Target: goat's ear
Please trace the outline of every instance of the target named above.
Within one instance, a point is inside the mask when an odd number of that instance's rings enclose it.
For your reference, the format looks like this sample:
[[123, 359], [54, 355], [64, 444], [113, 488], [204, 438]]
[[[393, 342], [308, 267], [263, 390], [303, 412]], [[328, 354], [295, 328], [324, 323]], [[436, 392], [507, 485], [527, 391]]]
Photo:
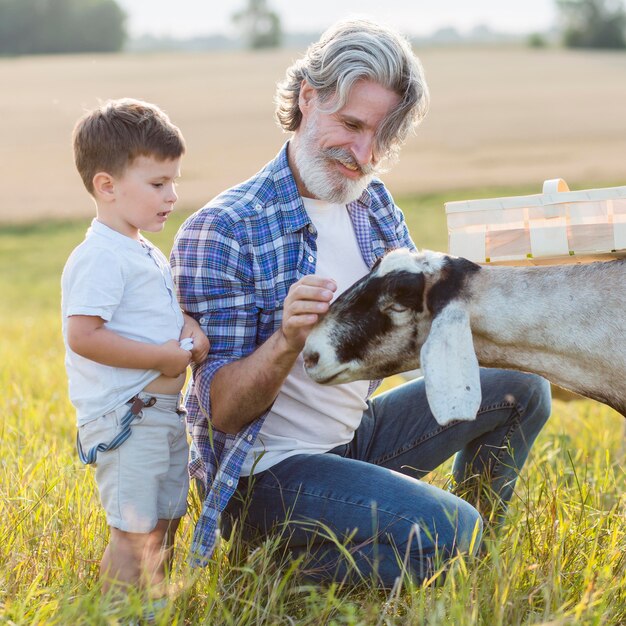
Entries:
[[425, 380], [426, 395], [433, 415], [439, 424], [444, 425], [454, 420], [474, 420], [481, 402], [481, 393], [479, 368], [473, 345], [468, 314], [460, 303], [448, 303], [433, 320], [429, 335], [421, 350], [420, 358]]

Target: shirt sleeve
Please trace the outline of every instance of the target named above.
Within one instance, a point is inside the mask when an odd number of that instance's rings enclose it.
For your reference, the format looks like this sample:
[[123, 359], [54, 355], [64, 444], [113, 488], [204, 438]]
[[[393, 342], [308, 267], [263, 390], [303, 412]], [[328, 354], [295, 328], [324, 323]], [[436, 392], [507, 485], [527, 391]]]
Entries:
[[122, 299], [124, 288], [124, 279], [123, 270], [118, 256], [114, 251], [104, 248], [90, 249], [89, 254], [77, 254], [68, 268], [68, 278], [66, 282], [67, 287], [64, 296], [66, 300], [66, 316], [79, 315], [95, 316], [100, 317], [107, 322], [111, 320]]
[[253, 259], [245, 230], [241, 222], [233, 222], [223, 211], [204, 209], [187, 220], [180, 229], [173, 246], [170, 261], [179, 302], [184, 311], [192, 315], [210, 339], [211, 345], [208, 357], [201, 365], [194, 367], [194, 391], [201, 408], [210, 419], [210, 386], [215, 373], [224, 365], [250, 354], [256, 347], [258, 316], [255, 294]]

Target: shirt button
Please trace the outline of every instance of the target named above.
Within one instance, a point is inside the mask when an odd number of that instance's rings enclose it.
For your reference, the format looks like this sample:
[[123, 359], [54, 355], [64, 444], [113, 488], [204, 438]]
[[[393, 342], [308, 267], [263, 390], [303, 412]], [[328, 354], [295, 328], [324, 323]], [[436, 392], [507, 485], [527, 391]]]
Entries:
[[207, 320], [203, 317], [202, 316], [199, 320], [200, 325], [201, 324], [204, 324], [206, 321]]
[[311, 263], [315, 262], [314, 261], [314, 257], [311, 255], [308, 256], [308, 261]]
[[246, 438], [248, 442], [251, 442], [253, 438], [251, 434], [248, 434]]
[[311, 234], [315, 234], [315, 227], [311, 224], [310, 223], [307, 227], [308, 232]]
[[234, 483], [235, 482], [231, 479], [228, 479], [227, 484], [228, 487], [232, 487]]
[[255, 208], [257, 211], [262, 211], [263, 208], [261, 204], [257, 204], [256, 203]]

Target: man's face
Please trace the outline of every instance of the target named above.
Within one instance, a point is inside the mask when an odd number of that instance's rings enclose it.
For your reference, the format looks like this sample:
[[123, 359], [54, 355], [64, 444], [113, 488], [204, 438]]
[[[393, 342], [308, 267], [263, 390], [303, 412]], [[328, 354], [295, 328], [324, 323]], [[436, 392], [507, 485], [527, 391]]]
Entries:
[[399, 103], [399, 96], [394, 92], [370, 80], [359, 80], [352, 88], [345, 106], [333, 113], [326, 113], [320, 110], [326, 103], [320, 102], [316, 91], [305, 82], [301, 90], [300, 103], [302, 122], [294, 140], [294, 160], [296, 177], [301, 195], [337, 203], [347, 203], [358, 198], [378, 171], [377, 167], [385, 155], [375, 154], [375, 140], [377, 132], [386, 117]]

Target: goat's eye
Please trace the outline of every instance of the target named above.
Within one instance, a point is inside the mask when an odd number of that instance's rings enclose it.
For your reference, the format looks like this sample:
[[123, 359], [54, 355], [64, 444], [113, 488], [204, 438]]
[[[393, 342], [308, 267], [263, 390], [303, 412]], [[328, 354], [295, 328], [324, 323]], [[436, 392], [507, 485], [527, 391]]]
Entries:
[[392, 311], [397, 312], [404, 312], [408, 310], [408, 307], [402, 305], [397, 303], [395, 303], [390, 307]]
[[393, 302], [384, 307], [385, 312], [386, 311], [390, 311], [398, 313], [400, 313], [404, 312], [408, 310], [408, 307], [404, 306], [403, 305], [396, 302]]

